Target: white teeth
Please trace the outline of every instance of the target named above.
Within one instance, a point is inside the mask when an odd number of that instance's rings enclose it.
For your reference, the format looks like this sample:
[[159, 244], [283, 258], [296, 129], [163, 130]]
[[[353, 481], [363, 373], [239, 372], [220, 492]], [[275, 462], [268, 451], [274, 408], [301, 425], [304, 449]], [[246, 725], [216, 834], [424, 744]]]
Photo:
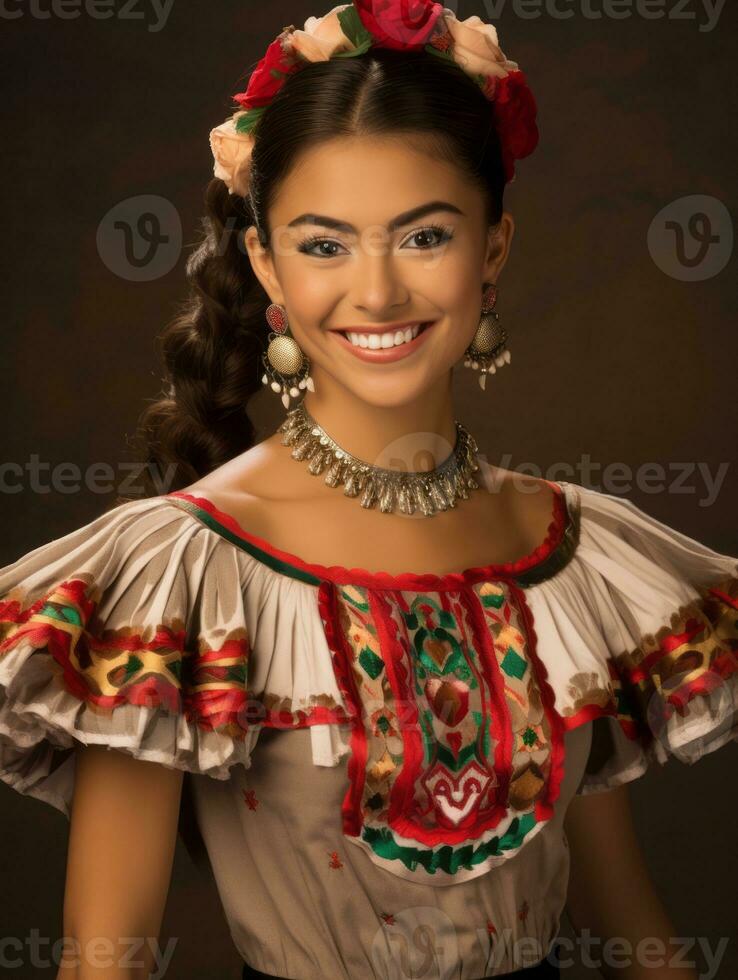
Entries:
[[363, 334], [355, 332], [350, 332], [345, 335], [354, 346], [371, 349], [390, 348], [410, 341], [416, 337], [422, 325], [419, 324], [402, 330], [380, 334]]

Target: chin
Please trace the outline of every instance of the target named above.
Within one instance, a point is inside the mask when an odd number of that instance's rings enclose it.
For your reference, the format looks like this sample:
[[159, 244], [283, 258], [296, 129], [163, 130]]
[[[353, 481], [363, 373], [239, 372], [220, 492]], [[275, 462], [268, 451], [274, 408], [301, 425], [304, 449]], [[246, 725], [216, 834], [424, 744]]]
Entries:
[[419, 377], [419, 371], [409, 372], [397, 372], [394, 377], [385, 376], [372, 379], [367, 377], [368, 372], [358, 372], [355, 376], [339, 379], [341, 383], [353, 393], [357, 399], [377, 408], [401, 408], [416, 403], [425, 396], [429, 396], [434, 386], [434, 380], [427, 377]]

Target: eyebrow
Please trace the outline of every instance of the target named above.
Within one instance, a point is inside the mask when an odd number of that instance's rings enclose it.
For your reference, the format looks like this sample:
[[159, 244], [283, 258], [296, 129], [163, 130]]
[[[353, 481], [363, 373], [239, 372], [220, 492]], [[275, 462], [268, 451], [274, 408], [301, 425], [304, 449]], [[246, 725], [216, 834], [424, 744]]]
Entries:
[[[444, 211], [464, 216], [464, 212], [450, 202], [440, 201], [432, 201], [425, 204], [418, 206], [400, 214], [388, 222], [387, 228], [391, 232], [428, 214]], [[327, 216], [305, 213], [292, 220], [287, 227], [291, 228], [299, 225], [310, 224], [319, 225], [347, 233], [356, 233], [356, 228], [348, 222], [341, 221]]]

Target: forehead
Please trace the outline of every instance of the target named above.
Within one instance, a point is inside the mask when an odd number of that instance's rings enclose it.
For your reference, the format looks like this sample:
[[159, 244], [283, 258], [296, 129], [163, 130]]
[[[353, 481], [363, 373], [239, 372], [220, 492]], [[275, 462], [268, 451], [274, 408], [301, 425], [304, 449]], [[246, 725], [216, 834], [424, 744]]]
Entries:
[[453, 203], [466, 213], [474, 204], [476, 190], [466, 182], [458, 169], [446, 161], [434, 157], [430, 146], [424, 147], [421, 141], [399, 136], [382, 137], [347, 137], [326, 141], [300, 154], [289, 174], [280, 187], [272, 204], [272, 223], [276, 225], [287, 223], [299, 214], [314, 213], [346, 220], [357, 227], [385, 222], [399, 213], [427, 200], [442, 199]]

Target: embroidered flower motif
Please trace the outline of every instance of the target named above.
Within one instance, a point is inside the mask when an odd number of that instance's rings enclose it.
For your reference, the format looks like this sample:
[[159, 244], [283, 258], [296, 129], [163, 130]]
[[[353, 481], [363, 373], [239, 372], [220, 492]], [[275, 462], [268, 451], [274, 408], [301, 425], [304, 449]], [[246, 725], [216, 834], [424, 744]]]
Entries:
[[383, 737], [387, 740], [391, 739], [398, 740], [394, 743], [395, 751], [401, 751], [402, 747], [402, 741], [400, 740], [399, 729], [395, 726], [396, 718], [388, 710], [386, 706], [381, 707], [369, 715], [368, 722], [369, 727], [374, 735]]
[[520, 909], [518, 913], [518, 917], [520, 921], [525, 922], [527, 918], [530, 908], [527, 900], [524, 900]]
[[256, 810], [257, 806], [259, 805], [259, 801], [253, 789], [243, 790], [244, 801], [250, 810]]
[[537, 748], [542, 742], [538, 730], [532, 726], [528, 726], [523, 732], [520, 738], [520, 742], [527, 748]]
[[329, 864], [329, 868], [339, 870], [343, 868], [343, 863], [340, 859], [337, 851], [330, 851], [326, 853], [328, 853], [330, 858]]
[[393, 914], [385, 913], [380, 913], [380, 916], [383, 920], [386, 925], [395, 925], [395, 919]]

